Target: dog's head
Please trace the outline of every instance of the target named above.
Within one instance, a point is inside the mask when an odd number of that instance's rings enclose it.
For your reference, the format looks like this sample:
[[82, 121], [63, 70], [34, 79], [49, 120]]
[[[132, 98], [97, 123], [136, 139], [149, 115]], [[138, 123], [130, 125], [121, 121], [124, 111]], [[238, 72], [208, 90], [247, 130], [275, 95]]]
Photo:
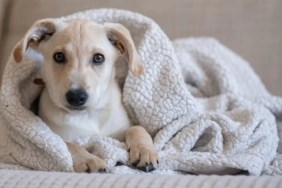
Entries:
[[75, 20], [63, 21], [55, 19], [44, 19], [36, 22], [29, 30], [24, 37], [13, 50], [13, 55], [16, 62], [21, 62], [27, 49], [31, 48], [42, 54], [44, 61], [42, 71], [42, 78], [52, 102], [57, 106], [68, 111], [73, 110], [82, 110], [96, 105], [103, 94], [114, 79], [114, 64], [119, 56], [123, 55], [128, 61], [129, 68], [136, 77], [142, 73], [143, 68], [132, 39], [128, 30], [123, 26], [119, 24], [100, 24], [87, 20]]

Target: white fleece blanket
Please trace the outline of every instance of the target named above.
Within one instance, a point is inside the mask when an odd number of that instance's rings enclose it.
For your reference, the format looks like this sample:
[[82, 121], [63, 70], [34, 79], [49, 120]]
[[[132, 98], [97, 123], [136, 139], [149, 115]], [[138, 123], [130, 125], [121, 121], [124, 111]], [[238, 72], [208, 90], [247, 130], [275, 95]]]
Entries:
[[[151, 173], [156, 174], [202, 173], [236, 173], [241, 171], [254, 175], [259, 175], [263, 174], [274, 175], [282, 174], [282, 158], [277, 151], [279, 142], [277, 127], [281, 127], [282, 111], [282, 99], [269, 94], [257, 76], [245, 61], [213, 39], [182, 39], [171, 42], [155, 22], [148, 18], [139, 14], [121, 10], [105, 9], [99, 9], [78, 13], [60, 19], [85, 18], [100, 22], [118, 22], [124, 25], [130, 30], [144, 65], [144, 74], [139, 78], [134, 77], [131, 73], [124, 75], [117, 73], [121, 78], [126, 76], [123, 91], [123, 100], [128, 112], [134, 123], [142, 125], [154, 138], [154, 142], [160, 158], [159, 168]], [[22, 63], [15, 63], [11, 56], [4, 71], [0, 96], [1, 114], [0, 139], [0, 168], [13, 169], [29, 169], [47, 171], [73, 171], [71, 157], [63, 140], [51, 131], [46, 124], [29, 110], [31, 104], [41, 90], [32, 83], [33, 79], [38, 70], [38, 61], [31, 57], [26, 57]], [[111, 173], [118, 173], [137, 174], [142, 172], [131, 167], [128, 163], [128, 155], [125, 144], [110, 138], [95, 136], [91, 137], [78, 138], [76, 142], [87, 148], [92, 148], [92, 152], [106, 160]], [[124, 164], [116, 166], [117, 162]]]

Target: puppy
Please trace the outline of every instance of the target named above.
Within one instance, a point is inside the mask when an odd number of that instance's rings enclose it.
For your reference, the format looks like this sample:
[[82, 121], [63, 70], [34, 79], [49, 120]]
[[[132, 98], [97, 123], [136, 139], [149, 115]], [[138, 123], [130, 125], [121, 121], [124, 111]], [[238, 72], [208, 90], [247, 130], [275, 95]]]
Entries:
[[88, 171], [93, 172], [103, 171], [107, 168], [105, 161], [92, 154], [71, 141], [77, 136], [98, 135], [109, 136], [126, 142], [129, 149], [130, 162], [139, 169], [146, 171], [151, 171], [157, 166], [158, 160], [157, 154], [151, 137], [142, 126], [131, 126], [130, 122], [121, 100], [121, 93], [118, 85], [115, 79], [115, 63], [119, 56], [124, 56], [128, 62], [129, 70], [136, 76], [142, 74], [143, 67], [129, 32], [124, 26], [115, 23], [100, 24], [87, 20], [79, 20], [75, 19], [67, 21], [63, 21], [55, 19], [44, 19], [36, 22], [29, 30], [24, 37], [13, 50], [14, 60], [19, 63], [21, 62], [27, 49], [31, 48], [41, 54], [43, 58], [43, 66], [41, 71], [42, 79], [40, 83], [44, 83], [45, 87], [41, 95], [39, 109], [39, 115], [42, 119], [53, 131], [64, 139], [72, 156], [74, 170], [77, 172], [84, 172]]

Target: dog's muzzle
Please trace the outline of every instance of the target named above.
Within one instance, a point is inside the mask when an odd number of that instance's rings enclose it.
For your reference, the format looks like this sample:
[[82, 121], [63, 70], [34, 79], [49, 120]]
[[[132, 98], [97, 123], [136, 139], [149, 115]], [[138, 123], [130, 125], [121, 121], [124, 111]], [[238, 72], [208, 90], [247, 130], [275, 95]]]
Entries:
[[71, 107], [72, 108], [77, 109], [75, 108], [79, 109], [87, 102], [88, 96], [87, 92], [85, 90], [81, 89], [76, 89], [74, 90], [70, 90], [66, 93], [66, 97], [67, 101]]

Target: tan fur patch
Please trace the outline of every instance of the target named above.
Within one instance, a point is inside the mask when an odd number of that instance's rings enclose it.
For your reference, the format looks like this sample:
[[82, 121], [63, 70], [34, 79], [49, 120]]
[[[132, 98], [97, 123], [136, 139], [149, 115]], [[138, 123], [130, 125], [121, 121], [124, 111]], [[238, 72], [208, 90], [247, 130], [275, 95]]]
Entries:
[[133, 73], [133, 75], [138, 77], [142, 74], [144, 70], [144, 66], [141, 64], [140, 64], [132, 71]]
[[13, 55], [16, 62], [16, 63], [20, 63], [22, 61], [23, 57], [23, 46], [22, 41], [13, 51]]

